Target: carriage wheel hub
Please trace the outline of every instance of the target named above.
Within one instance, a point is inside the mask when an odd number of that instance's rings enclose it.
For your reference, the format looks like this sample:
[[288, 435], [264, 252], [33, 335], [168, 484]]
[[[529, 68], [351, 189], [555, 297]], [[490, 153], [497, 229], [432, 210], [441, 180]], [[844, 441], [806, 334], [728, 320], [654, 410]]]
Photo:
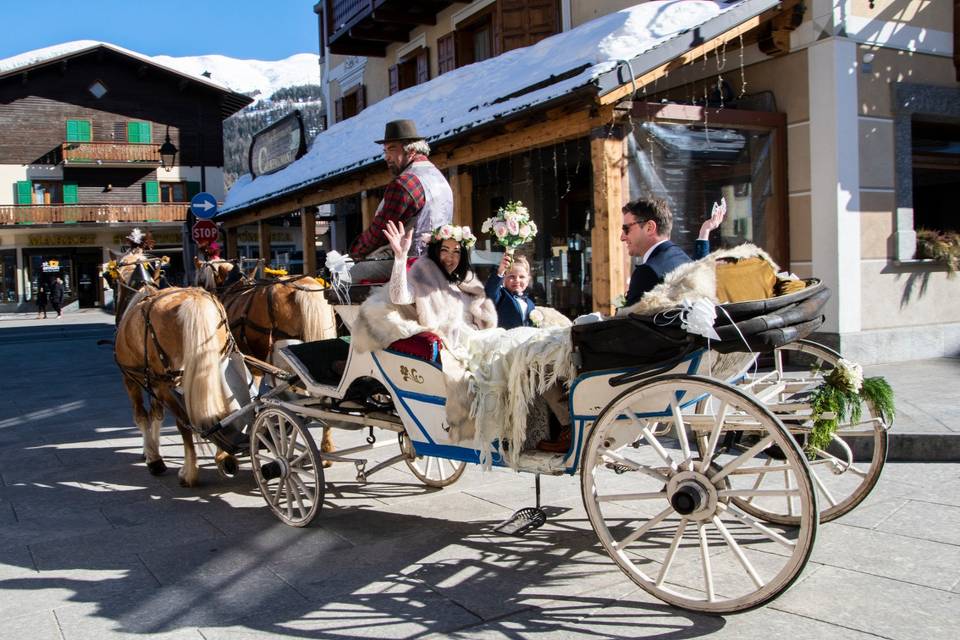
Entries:
[[718, 500], [716, 489], [706, 476], [695, 471], [683, 471], [673, 476], [667, 486], [667, 497], [674, 510], [681, 515], [697, 520], [703, 520], [711, 518], [716, 512]]

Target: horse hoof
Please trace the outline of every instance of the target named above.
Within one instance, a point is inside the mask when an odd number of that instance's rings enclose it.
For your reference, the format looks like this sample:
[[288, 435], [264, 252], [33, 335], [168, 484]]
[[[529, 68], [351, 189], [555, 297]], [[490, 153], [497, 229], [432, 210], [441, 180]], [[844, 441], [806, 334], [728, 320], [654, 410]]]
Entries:
[[186, 488], [193, 488], [197, 486], [198, 482], [197, 480], [192, 481], [188, 481], [188, 480], [181, 476], [179, 479], [179, 483], [181, 487]]
[[149, 471], [152, 475], [157, 476], [164, 474], [166, 472], [167, 468], [165, 464], [162, 459], [158, 459], [158, 460], [148, 463], [147, 467]]

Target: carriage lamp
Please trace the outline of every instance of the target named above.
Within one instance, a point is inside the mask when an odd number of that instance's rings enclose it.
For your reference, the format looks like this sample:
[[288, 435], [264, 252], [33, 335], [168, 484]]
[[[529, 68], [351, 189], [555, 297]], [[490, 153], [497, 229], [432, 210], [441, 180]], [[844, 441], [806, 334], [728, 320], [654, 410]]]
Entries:
[[171, 141], [169, 135], [169, 131], [168, 129], [165, 141], [160, 147], [159, 151], [161, 160], [161, 166], [171, 172], [178, 149]]

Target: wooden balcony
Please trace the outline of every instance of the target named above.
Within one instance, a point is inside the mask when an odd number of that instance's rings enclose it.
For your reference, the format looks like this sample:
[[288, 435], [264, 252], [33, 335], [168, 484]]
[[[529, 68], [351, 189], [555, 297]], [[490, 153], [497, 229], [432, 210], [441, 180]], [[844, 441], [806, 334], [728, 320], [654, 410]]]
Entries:
[[[455, 2], [442, 0], [324, 0], [326, 43], [330, 52], [335, 54], [385, 57], [387, 45], [392, 42], [407, 42], [411, 31], [419, 25], [436, 25], [436, 15]], [[459, 0], [467, 4], [473, 0]]]
[[61, 144], [60, 157], [64, 165], [73, 165], [115, 167], [123, 167], [131, 165], [142, 166], [160, 166], [159, 144], [154, 144], [111, 142], [65, 142]]
[[184, 222], [190, 203], [160, 203], [158, 204], [102, 204], [0, 205], [0, 226], [8, 225], [96, 223], [157, 222]]

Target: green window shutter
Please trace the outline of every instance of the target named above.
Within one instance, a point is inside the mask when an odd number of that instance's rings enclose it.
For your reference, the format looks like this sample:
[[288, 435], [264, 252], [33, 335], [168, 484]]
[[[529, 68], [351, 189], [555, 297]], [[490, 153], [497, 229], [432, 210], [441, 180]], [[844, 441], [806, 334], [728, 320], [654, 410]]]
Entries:
[[140, 130], [138, 122], [127, 122], [127, 141], [130, 143], [136, 143], [140, 142]]
[[160, 203], [160, 196], [159, 181], [148, 181], [143, 183], [144, 187], [144, 203]]
[[63, 204], [77, 204], [79, 200], [78, 195], [78, 185], [75, 183], [65, 183], [62, 185], [63, 193]]
[[139, 136], [139, 142], [144, 143], [152, 143], [152, 136], [151, 123], [147, 122], [138, 123], [140, 131]]
[[16, 184], [17, 204], [32, 204], [33, 196], [33, 189], [31, 181], [18, 181]]
[[67, 120], [66, 125], [66, 142], [88, 142], [92, 140], [91, 129], [91, 125], [90, 121], [84, 120]]
[[201, 188], [201, 184], [198, 182], [193, 182], [187, 181], [187, 196], [188, 200], [192, 200], [193, 197], [200, 193]]

